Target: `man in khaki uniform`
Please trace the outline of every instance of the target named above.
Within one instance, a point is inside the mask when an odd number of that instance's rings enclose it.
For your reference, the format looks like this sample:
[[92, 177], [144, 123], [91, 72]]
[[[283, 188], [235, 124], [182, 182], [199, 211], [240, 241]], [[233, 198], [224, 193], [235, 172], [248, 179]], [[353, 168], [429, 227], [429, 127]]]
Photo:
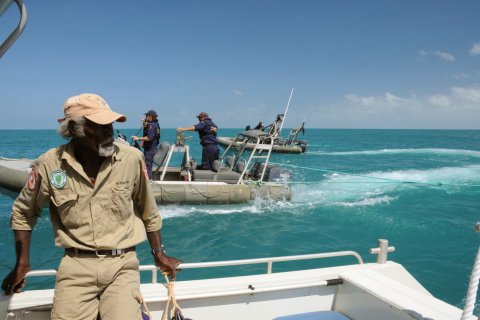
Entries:
[[71, 140], [66, 144], [48, 151], [38, 158], [32, 169], [26, 184], [12, 207], [11, 226], [14, 231], [17, 256], [16, 265], [3, 281], [2, 288], [7, 295], [18, 292], [25, 286], [25, 274], [30, 271], [29, 254], [31, 234], [43, 206], [48, 203], [57, 246], [66, 249], [58, 270], [51, 319], [97, 319], [98, 314], [101, 319], [141, 319], [141, 296], [139, 290], [139, 265], [135, 250], [136, 245], [148, 238], [156, 264], [174, 278], [177, 267], [181, 261], [165, 255], [160, 232], [162, 222], [147, 176], [143, 156], [140, 151], [127, 145], [114, 143], [112, 122], [124, 122], [126, 117], [111, 110], [103, 98], [94, 94], [82, 94], [69, 98], [64, 105], [65, 118], [59, 120], [59, 134]]

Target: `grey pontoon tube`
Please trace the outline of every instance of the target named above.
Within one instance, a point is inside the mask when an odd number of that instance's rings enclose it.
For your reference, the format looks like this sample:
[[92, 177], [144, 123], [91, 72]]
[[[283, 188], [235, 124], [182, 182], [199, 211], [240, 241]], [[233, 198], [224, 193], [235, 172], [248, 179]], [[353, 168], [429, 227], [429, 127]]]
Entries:
[[[27, 11], [25, 5], [23, 4], [23, 0], [15, 0], [20, 12], [20, 20], [18, 25], [14, 31], [10, 35], [0, 46], [0, 59], [4, 54], [17, 39], [21, 34], [26, 26], [27, 18]], [[0, 0], [0, 17], [4, 13], [14, 0]]]

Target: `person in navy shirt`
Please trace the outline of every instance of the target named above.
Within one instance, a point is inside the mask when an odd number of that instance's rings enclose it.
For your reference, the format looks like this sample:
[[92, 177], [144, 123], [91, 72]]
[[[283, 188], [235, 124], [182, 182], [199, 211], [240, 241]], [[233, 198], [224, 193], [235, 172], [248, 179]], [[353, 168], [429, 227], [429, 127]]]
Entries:
[[219, 158], [220, 149], [218, 145], [217, 136], [218, 127], [214, 123], [206, 112], [202, 112], [196, 116], [199, 120], [199, 123], [190, 127], [184, 128], [177, 128], [177, 132], [190, 131], [197, 131], [200, 139], [200, 143], [203, 147], [202, 154], [202, 159], [201, 163], [200, 168], [204, 170], [212, 170], [213, 162]]
[[153, 158], [157, 150], [159, 144], [160, 134], [160, 126], [157, 118], [158, 116], [155, 110], [149, 110], [145, 115], [145, 119], [143, 123], [144, 127], [142, 137], [132, 136], [133, 141], [142, 141], [142, 145], [144, 153], [146, 167], [149, 179], [152, 180], [153, 178], [153, 173], [152, 168], [153, 162]]

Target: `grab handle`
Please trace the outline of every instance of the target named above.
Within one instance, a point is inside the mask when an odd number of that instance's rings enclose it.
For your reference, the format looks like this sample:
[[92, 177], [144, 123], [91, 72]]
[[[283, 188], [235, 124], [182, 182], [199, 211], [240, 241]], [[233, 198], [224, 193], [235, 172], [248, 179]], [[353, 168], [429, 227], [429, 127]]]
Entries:
[[[0, 46], [0, 59], [4, 54], [17, 39], [21, 34], [26, 26], [27, 18], [27, 11], [25, 5], [23, 4], [23, 0], [15, 0], [20, 12], [20, 20], [18, 25], [15, 29], [9, 36]], [[14, 0], [8, 0], [2, 1], [0, 0], [0, 17], [4, 13]]]

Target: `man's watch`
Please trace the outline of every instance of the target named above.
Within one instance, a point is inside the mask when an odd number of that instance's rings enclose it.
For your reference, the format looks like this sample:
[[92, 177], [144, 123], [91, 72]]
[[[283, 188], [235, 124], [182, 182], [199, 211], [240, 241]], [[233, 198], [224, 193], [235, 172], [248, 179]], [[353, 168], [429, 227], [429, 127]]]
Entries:
[[152, 248], [151, 251], [152, 255], [157, 255], [155, 254], [160, 253], [165, 254], [166, 252], [165, 247], [163, 245], [159, 245], [161, 246], [157, 248]]

